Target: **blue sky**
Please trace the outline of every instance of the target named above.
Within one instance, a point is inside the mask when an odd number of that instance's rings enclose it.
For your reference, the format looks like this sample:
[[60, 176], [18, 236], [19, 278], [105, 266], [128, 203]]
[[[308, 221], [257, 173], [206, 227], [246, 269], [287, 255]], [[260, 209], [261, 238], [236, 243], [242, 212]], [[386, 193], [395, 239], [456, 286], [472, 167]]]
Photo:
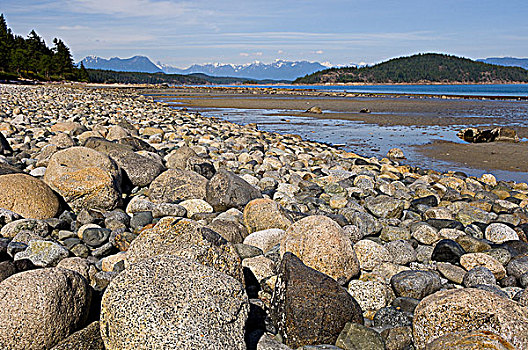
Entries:
[[528, 57], [528, 0], [435, 0], [368, 1], [364, 0], [244, 0], [196, 0], [192, 1], [152, 0], [65, 0], [51, 1], [1, 0], [0, 8], [14, 32], [25, 36], [33, 28], [50, 44], [54, 37], [61, 37], [70, 48], [76, 61], [89, 54], [103, 57], [145, 55], [156, 61], [182, 67], [197, 63], [221, 62], [226, 63], [270, 62], [276, 59], [328, 62], [333, 64], [374, 63], [395, 57], [421, 52], [443, 52], [471, 58], [498, 56]]

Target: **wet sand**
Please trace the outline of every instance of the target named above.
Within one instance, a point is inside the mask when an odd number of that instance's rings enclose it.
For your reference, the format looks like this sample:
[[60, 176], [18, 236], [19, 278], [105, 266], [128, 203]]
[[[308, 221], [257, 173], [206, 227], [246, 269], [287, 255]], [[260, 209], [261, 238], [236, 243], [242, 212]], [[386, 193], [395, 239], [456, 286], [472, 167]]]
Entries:
[[492, 171], [497, 169], [501, 170], [517, 172], [528, 172], [528, 142], [513, 143], [499, 142], [494, 143], [464, 144], [455, 143], [442, 140], [435, 140], [431, 144], [416, 146], [417, 149], [426, 156], [448, 162], [452, 162], [464, 165], [464, 166]]
[[[462, 128], [469, 127], [482, 127], [509, 126], [515, 129], [521, 138], [528, 138], [528, 102], [511, 100], [487, 100], [468, 98], [434, 98], [423, 96], [353, 94], [332, 96], [328, 93], [310, 93], [275, 90], [271, 92], [260, 89], [184, 88], [164, 90], [164, 101], [175, 103], [180, 107], [258, 109], [269, 110], [269, 115], [306, 116], [327, 119], [349, 120], [382, 126], [399, 126], [416, 127], [441, 126], [451, 128], [453, 133]], [[439, 141], [434, 141], [424, 146], [416, 142], [415, 151], [433, 159], [459, 164], [466, 167], [490, 171], [499, 170], [514, 172], [528, 172], [528, 142], [514, 144], [508, 143], [473, 144]], [[324, 114], [303, 113], [312, 106], [319, 106]], [[369, 109], [372, 113], [358, 113], [364, 108]]]

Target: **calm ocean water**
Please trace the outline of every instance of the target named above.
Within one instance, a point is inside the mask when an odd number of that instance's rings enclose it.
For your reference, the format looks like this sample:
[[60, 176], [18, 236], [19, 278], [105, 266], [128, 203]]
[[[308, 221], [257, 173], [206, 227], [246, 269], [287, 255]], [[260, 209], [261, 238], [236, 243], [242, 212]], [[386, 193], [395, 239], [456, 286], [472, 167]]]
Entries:
[[[371, 93], [416, 94], [445, 95], [491, 96], [520, 97], [528, 97], [528, 84], [492, 84], [488, 85], [376, 85], [354, 86], [337, 86], [315, 85], [287, 85], [273, 86], [278, 88], [301, 89], [310, 89], [326, 91], [348, 92], [353, 93]], [[249, 87], [271, 87], [268, 85], [243, 85]], [[223, 86], [236, 86], [234, 85], [220, 85]]]

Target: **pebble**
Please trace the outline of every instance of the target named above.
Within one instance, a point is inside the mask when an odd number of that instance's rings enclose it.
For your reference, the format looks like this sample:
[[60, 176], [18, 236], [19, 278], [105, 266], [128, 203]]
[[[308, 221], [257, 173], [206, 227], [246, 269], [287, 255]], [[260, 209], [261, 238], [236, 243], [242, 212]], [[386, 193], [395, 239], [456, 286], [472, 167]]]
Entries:
[[336, 346], [341, 349], [351, 350], [359, 348], [362, 349], [381, 350], [385, 350], [384, 342], [379, 333], [374, 330], [359, 324], [350, 322], [345, 325], [336, 342]]
[[474, 287], [478, 285], [496, 285], [496, 279], [493, 273], [485, 267], [479, 266], [471, 269], [464, 275], [462, 283], [465, 287], [469, 288]]
[[69, 256], [69, 251], [59, 244], [49, 241], [35, 240], [31, 240], [25, 250], [17, 253], [14, 256], [14, 261], [18, 260], [29, 259], [35, 266], [44, 267], [50, 267], [55, 266], [63, 259]]
[[398, 297], [407, 297], [417, 299], [422, 299], [428, 295], [438, 291], [442, 286], [440, 278], [435, 273], [428, 271], [404, 271], [392, 276], [390, 283]]
[[272, 248], [280, 243], [284, 236], [285, 231], [281, 229], [268, 229], [254, 232], [248, 235], [244, 240], [244, 244], [254, 246], [259, 248], [265, 253], [272, 249]]
[[436, 244], [432, 253], [431, 260], [441, 262], [447, 262], [453, 264], [459, 264], [461, 256], [467, 253], [462, 246], [456, 242], [452, 240], [448, 239], [443, 239]]
[[485, 234], [485, 238], [494, 243], [500, 244], [506, 241], [515, 240], [519, 240], [519, 237], [517, 233], [507, 225], [500, 223], [493, 223], [486, 227]]
[[468, 271], [475, 267], [480, 266], [485, 267], [491, 271], [495, 277], [499, 280], [506, 276], [506, 270], [502, 264], [498, 261], [492, 257], [486, 254], [482, 253], [470, 253], [463, 255], [460, 259], [460, 265]]
[[348, 286], [348, 291], [358, 303], [363, 311], [363, 312], [370, 311], [376, 311], [386, 306], [389, 300], [389, 294], [386, 285], [377, 281], [372, 281], [352, 280]]
[[[186, 216], [191, 219], [195, 214], [202, 213], [213, 213], [214, 211], [213, 207], [205, 201], [201, 199], [189, 199], [179, 203], [179, 206], [183, 207], [186, 211]], [[183, 212], [178, 212], [175, 210], [168, 211], [166, 210], [160, 210], [157, 206], [154, 210], [155, 213], [155, 217], [172, 216], [182, 216]], [[178, 214], [180, 215], [173, 215]]]
[[377, 266], [384, 262], [388, 262], [392, 260], [392, 257], [389, 251], [383, 246], [373, 241], [365, 239], [358, 242], [353, 246], [354, 249], [361, 268], [363, 270], [371, 271]]

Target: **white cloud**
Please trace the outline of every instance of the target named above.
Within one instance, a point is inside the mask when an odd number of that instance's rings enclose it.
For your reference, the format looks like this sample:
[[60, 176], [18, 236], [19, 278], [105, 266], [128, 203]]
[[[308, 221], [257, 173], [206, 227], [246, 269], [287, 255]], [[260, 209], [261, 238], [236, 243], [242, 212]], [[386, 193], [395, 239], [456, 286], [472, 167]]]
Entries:
[[166, 18], [167, 17], [177, 17], [186, 13], [190, 9], [187, 4], [180, 2], [174, 2], [165, 0], [161, 1], [147, 0], [75, 0], [67, 2], [72, 11], [83, 13], [103, 14], [130, 17], [137, 17], [154, 16]]
[[249, 53], [247, 53], [243, 52], [239, 54], [240, 56], [245, 57], [249, 57]]
[[282, 54], [285, 52], [282, 50], [278, 50], [277, 52], [278, 54]]
[[264, 54], [261, 52], [256, 52], [255, 55], [256, 56], [260, 57], [261, 56]]
[[79, 25], [68, 26], [64, 25], [66, 26], [59, 26], [58, 29], [61, 30], [75, 31], [76, 30], [83, 30], [88, 29], [88, 27]]
[[322, 50], [318, 50], [313, 52], [316, 54], [322, 54], [325, 52]]

